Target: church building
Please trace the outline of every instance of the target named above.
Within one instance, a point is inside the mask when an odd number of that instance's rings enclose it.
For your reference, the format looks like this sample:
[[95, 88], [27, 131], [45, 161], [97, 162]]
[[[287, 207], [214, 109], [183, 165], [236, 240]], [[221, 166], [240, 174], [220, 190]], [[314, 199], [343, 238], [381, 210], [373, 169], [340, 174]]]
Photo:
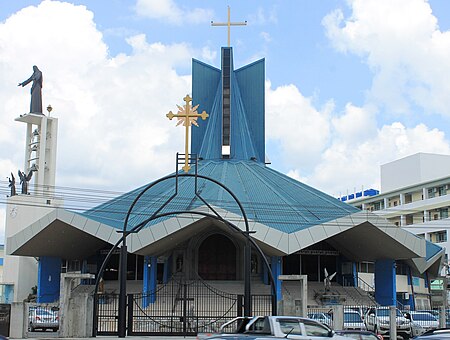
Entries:
[[[145, 222], [140, 231], [127, 236], [127, 275], [129, 291], [153, 292], [159, 284], [167, 283], [175, 276], [191, 280], [240, 282], [244, 280], [245, 237], [219, 220], [193, 212], [216, 213], [243, 231], [246, 227], [241, 208], [245, 211], [252, 237], [264, 253], [265, 259], [253, 248], [251, 254], [251, 281], [268, 284], [267, 259], [275, 280], [277, 298], [281, 299], [281, 274], [307, 275], [308, 283], [324, 282], [326, 273], [336, 273], [333, 282], [342, 285], [359, 286], [359, 278], [371, 276], [377, 302], [382, 305], [396, 305], [399, 300], [413, 308], [418, 298], [426, 299], [430, 280], [438, 275], [444, 250], [368, 211], [363, 211], [276, 171], [266, 163], [265, 138], [265, 59], [237, 68], [233, 66], [233, 47], [222, 47], [220, 68], [193, 59], [192, 66], [192, 105], [210, 116], [205, 120], [198, 120], [198, 126], [192, 127], [190, 148], [192, 177], [172, 177], [158, 182], [141, 196], [129, 216], [127, 231], [141, 224], [157, 211], [164, 216]], [[47, 164], [37, 168], [35, 179], [39, 185], [30, 195], [9, 196], [7, 213], [4, 283], [8, 283], [15, 301], [22, 301], [36, 284], [38, 302], [53, 302], [59, 299], [60, 273], [70, 271], [97, 274], [105, 256], [120, 238], [129, 207], [147, 186], [141, 187], [84, 212], [66, 210], [50, 189], [46, 191], [46, 180], [51, 179], [48, 188], [54, 183], [55, 163], [52, 157]], [[56, 119], [31, 113], [16, 120], [27, 123], [27, 150], [33, 147], [31, 137], [35, 128], [38, 136], [48, 136], [42, 129], [56, 125]], [[119, 252], [113, 254], [103, 274], [105, 286], [113, 287], [118, 278]], [[406, 294], [399, 295], [397, 277], [404, 273]], [[42, 147], [40, 157], [57, 148]], [[51, 137], [56, 142], [56, 128]], [[32, 163], [26, 163], [28, 170]], [[233, 193], [234, 197], [223, 186]]]

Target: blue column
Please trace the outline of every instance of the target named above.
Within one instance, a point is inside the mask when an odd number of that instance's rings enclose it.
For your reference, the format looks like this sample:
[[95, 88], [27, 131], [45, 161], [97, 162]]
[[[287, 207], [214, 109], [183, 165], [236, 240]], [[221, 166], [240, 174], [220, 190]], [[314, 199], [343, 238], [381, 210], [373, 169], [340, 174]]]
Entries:
[[358, 287], [358, 277], [357, 266], [356, 262], [353, 262], [352, 265], [353, 281], [353, 285], [354, 287]]
[[380, 305], [385, 306], [397, 306], [396, 289], [396, 278], [395, 261], [390, 259], [385, 260], [377, 260], [375, 263], [375, 299]]
[[38, 278], [37, 301], [39, 303], [49, 303], [54, 302], [59, 300], [60, 290], [61, 261], [61, 259], [56, 257], [48, 257], [44, 256], [39, 258], [38, 271]]
[[282, 274], [282, 266], [281, 257], [277, 256], [272, 256], [271, 259], [271, 266], [273, 277], [274, 275], [275, 285], [276, 295], [277, 301], [281, 301], [282, 297], [281, 290], [281, 282], [278, 278], [278, 276]]
[[143, 307], [145, 308], [150, 304], [156, 302], [156, 297], [155, 293], [157, 285], [157, 257], [145, 256], [144, 260], [143, 283], [143, 295], [144, 293], [143, 302]]

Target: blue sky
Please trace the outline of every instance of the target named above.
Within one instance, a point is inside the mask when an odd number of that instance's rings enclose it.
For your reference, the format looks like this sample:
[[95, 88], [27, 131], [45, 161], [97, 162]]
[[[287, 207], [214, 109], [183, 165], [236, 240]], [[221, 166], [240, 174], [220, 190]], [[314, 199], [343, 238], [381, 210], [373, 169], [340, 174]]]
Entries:
[[231, 21], [248, 21], [248, 27], [233, 27], [231, 34], [235, 65], [239, 67], [261, 58], [266, 59], [266, 135], [267, 153], [273, 168], [335, 196], [364, 187], [379, 187], [379, 165], [419, 152], [449, 154], [450, 82], [450, 3], [445, 0], [357, 0], [237, 1], [113, 0], [46, 1], [0, 0], [0, 172], [6, 176], [22, 167], [25, 127], [13, 120], [29, 106], [29, 89], [18, 88], [17, 83], [29, 77], [35, 63], [44, 73], [44, 106], [51, 104], [59, 121], [57, 185], [75, 187], [126, 191], [173, 171], [173, 157], [183, 146], [183, 131], [166, 119], [165, 114], [176, 107], [190, 90], [191, 58], [219, 66], [219, 49], [227, 43], [226, 27], [210, 27], [210, 21], [222, 22], [227, 20], [227, 6], [231, 6]]

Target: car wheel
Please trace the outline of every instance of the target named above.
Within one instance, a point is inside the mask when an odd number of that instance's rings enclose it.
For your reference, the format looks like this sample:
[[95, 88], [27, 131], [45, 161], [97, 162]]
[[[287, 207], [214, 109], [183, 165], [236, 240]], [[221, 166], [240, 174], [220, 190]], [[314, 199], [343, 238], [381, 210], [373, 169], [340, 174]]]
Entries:
[[53, 328], [52, 330], [53, 332], [57, 332], [58, 329], [57, 328]]

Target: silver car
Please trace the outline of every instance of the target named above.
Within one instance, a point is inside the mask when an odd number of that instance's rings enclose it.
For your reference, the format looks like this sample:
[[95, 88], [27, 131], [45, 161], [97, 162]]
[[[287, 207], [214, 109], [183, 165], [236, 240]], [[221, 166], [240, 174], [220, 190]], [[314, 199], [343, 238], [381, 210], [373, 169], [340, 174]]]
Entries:
[[34, 331], [38, 329], [45, 331], [48, 329], [50, 329], [55, 332], [59, 329], [59, 321], [58, 312], [48, 308], [39, 307], [29, 308], [29, 331]]

